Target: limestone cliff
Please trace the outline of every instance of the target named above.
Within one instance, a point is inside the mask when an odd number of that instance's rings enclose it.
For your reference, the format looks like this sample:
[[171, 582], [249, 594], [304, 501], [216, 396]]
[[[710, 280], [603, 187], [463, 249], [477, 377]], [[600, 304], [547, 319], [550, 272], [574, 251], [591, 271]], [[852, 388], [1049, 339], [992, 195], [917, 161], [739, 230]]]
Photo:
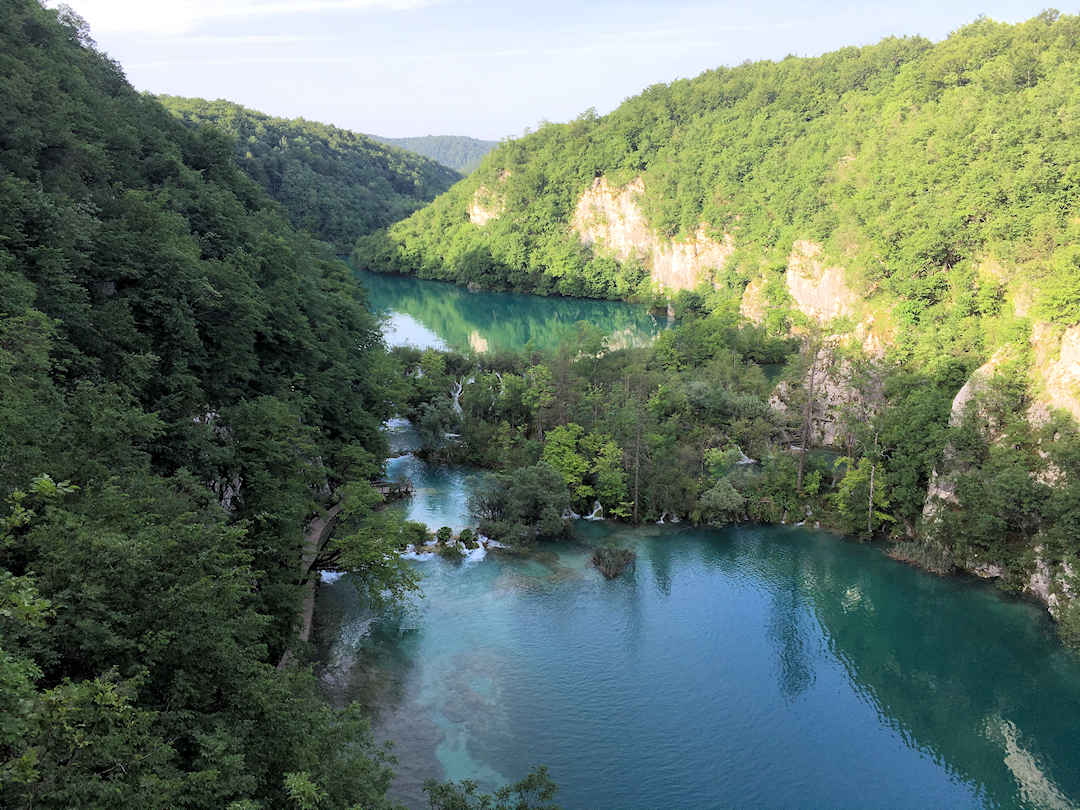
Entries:
[[638, 201], [645, 188], [643, 180], [639, 177], [621, 189], [613, 188], [604, 177], [598, 177], [579, 199], [572, 220], [572, 228], [582, 242], [608, 252], [620, 261], [639, 260], [648, 268], [654, 281], [668, 290], [693, 289], [702, 280], [711, 281], [713, 272], [722, 268], [734, 250], [734, 241], [731, 234], [725, 234], [721, 242], [709, 237], [707, 225], [702, 222], [690, 238], [682, 240], [673, 240], [658, 236], [646, 220]]
[[[956, 488], [955, 473], [954, 450], [947, 446], [940, 463], [932, 473], [923, 514], [924, 521], [932, 521], [936, 519], [944, 505], [957, 503], [955, 492]], [[969, 402], [980, 392], [984, 390], [1005, 358], [1004, 351], [998, 351], [984, 364], [976, 369], [954, 397], [951, 407], [949, 423], [952, 428], [960, 425]]]
[[[826, 327], [842, 318], [855, 323], [851, 335], [867, 354], [873, 357], [882, 357], [890, 340], [889, 331], [875, 321], [874, 316], [868, 312], [863, 299], [853, 291], [847, 282], [844, 268], [837, 266], [826, 266], [823, 260], [821, 245], [808, 240], [796, 240], [788, 257], [784, 276], [785, 286], [793, 307], [819, 326]], [[765, 279], [760, 278], [754, 280], [745, 288], [739, 309], [744, 316], [757, 323], [762, 323], [769, 305], [764, 296]], [[834, 339], [840, 341], [843, 336], [835, 334]]]
[[1074, 419], [1080, 420], [1080, 326], [1073, 326], [1061, 333], [1049, 324], [1038, 322], [1033, 328], [1031, 341], [1033, 350], [1033, 373], [1038, 401], [1030, 416], [1037, 421], [1044, 419], [1049, 409], [1059, 409], [1070, 413]]
[[[476, 189], [467, 209], [470, 222], [481, 227], [505, 213], [506, 203], [503, 194], [497, 189], [492, 189], [482, 184]], [[499, 174], [498, 182], [501, 186], [511, 175], [510, 170], [504, 170]]]

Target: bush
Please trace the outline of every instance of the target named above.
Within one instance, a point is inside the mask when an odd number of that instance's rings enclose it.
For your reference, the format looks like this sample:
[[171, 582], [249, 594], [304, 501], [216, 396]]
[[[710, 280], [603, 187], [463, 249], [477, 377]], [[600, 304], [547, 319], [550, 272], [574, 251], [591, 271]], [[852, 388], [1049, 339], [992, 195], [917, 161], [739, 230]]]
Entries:
[[445, 544], [449, 543], [453, 536], [453, 532], [451, 528], [447, 526], [444, 526], [438, 529], [435, 536], [440, 543]]
[[617, 577], [630, 567], [634, 566], [636, 558], [635, 552], [613, 546], [605, 546], [595, 550], [591, 558], [592, 563], [603, 575], [607, 579], [613, 579]]

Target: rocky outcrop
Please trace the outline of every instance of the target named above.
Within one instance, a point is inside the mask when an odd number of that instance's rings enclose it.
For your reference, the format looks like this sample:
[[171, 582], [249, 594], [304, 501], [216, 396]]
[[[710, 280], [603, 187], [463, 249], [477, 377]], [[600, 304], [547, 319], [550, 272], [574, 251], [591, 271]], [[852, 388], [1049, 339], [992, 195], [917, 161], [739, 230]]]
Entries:
[[1034, 325], [1031, 340], [1033, 351], [1033, 367], [1038, 399], [1029, 415], [1036, 422], [1044, 421], [1052, 408], [1069, 412], [1075, 419], [1080, 420], [1080, 326], [1073, 326], [1061, 332], [1050, 324], [1039, 322]]
[[[482, 184], [476, 190], [467, 209], [470, 222], [475, 225], [482, 227], [503, 214], [506, 209], [505, 196], [499, 191]], [[503, 184], [511, 175], [510, 170], [503, 170], [498, 177], [498, 184]]]
[[579, 198], [571, 224], [583, 244], [592, 245], [609, 253], [621, 261], [639, 260], [649, 269], [652, 279], [664, 288], [671, 290], [693, 289], [703, 280], [711, 281], [713, 272], [723, 267], [734, 250], [734, 240], [730, 233], [718, 241], [709, 236], [707, 225], [702, 223], [688, 239], [673, 240], [657, 235], [647, 221], [639, 205], [639, 199], [645, 189], [644, 182], [640, 177], [621, 189], [613, 188], [604, 177], [599, 177]]
[[[956, 504], [955, 452], [951, 446], [946, 446], [940, 463], [932, 472], [923, 511], [923, 520], [934, 521], [945, 503]], [[1005, 358], [1004, 351], [999, 350], [989, 361], [976, 369], [954, 397], [951, 407], [949, 424], [952, 428], [960, 425], [969, 402], [980, 392], [984, 390]]]
[[486, 186], [482, 185], [477, 188], [467, 210], [470, 222], [481, 227], [500, 216], [505, 210], [505, 202]]
[[[883, 356], [889, 340], [887, 333], [864, 308], [862, 300], [848, 285], [843, 267], [824, 265], [822, 246], [809, 240], [796, 240], [788, 257], [784, 280], [793, 307], [820, 326], [828, 327], [840, 317], [855, 322], [851, 335], [868, 356], [879, 358]], [[756, 323], [762, 323], [769, 306], [764, 294], [766, 279], [754, 279], [745, 289], [739, 307], [743, 315]], [[844, 336], [835, 335], [834, 340], [840, 341]]]
[[768, 302], [765, 297], [764, 289], [766, 284], [766, 279], [758, 278], [751, 281], [744, 290], [740, 303], [740, 315], [757, 324], [761, 324], [764, 320], [768, 307]]
[[1036, 555], [1035, 566], [1024, 588], [1025, 592], [1047, 605], [1047, 609], [1053, 617], [1058, 618], [1061, 610], [1067, 603], [1079, 595], [1072, 592], [1070, 583], [1074, 580], [1075, 572], [1067, 562], [1052, 567], [1042, 558], [1043, 546], [1036, 546], [1034, 550]]
[[796, 307], [804, 314], [823, 326], [838, 317], [852, 318], [856, 315], [858, 300], [845, 281], [844, 270], [839, 267], [825, 267], [821, 258], [822, 249], [820, 245], [806, 240], [799, 240], [794, 243], [788, 259], [785, 277], [786, 285]]

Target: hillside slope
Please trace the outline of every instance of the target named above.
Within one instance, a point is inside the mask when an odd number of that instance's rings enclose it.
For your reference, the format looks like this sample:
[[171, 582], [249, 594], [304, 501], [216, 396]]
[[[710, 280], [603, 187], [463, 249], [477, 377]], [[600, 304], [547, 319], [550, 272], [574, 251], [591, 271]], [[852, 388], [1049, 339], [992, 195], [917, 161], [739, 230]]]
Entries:
[[372, 135], [372, 139], [425, 156], [443, 165], [465, 174], [469, 173], [479, 165], [485, 155], [497, 146], [499, 142], [478, 139], [465, 136], [437, 136], [433, 135], [401, 138], [390, 138]]
[[605, 117], [585, 116], [500, 145], [468, 179], [381, 237], [362, 242], [356, 259], [375, 270], [387, 265], [428, 277], [543, 293], [614, 298], [651, 297], [655, 288], [686, 289], [703, 282], [738, 297], [749, 283], [769, 301], [775, 326], [782, 320], [774, 305], [791, 303], [786, 270], [801, 263], [809, 276], [827, 269], [859, 305], [829, 313], [857, 319], [876, 315], [875, 335], [887, 342], [894, 336], [909, 354], [924, 335], [935, 352], [942, 342], [987, 356], [986, 336], [973, 337], [1004, 313], [1041, 314], [1065, 325], [1080, 319], [1075, 278], [1080, 227], [1080, 96], [1080, 18], [1046, 13], [1018, 26], [978, 20], [936, 45], [921, 39], [889, 39], [871, 47], [849, 48], [816, 58], [754, 63], [650, 88]]
[[[356, 264], [487, 287], [566, 295], [633, 299], [755, 321], [771, 335], [798, 335], [803, 349], [770, 403], [796, 426], [787, 447], [804, 459], [806, 446], [832, 446], [865, 478], [845, 475], [840, 488], [862, 488], [863, 526], [904, 541], [896, 554], [941, 571], [960, 569], [1005, 579], [1009, 587], [1035, 594], [1059, 614], [1066, 596], [1080, 594], [1080, 515], [1072, 504], [1080, 478], [1073, 460], [1080, 406], [1080, 93], [1080, 17], [1047, 12], [1016, 26], [980, 19], [937, 44], [921, 39], [890, 39], [813, 58], [754, 63], [650, 88], [606, 116], [587, 115], [499, 146], [474, 173], [406, 221], [357, 242]], [[1071, 627], [1080, 628], [1080, 601], [1073, 601]]]
[[356, 238], [402, 219], [448, 188], [461, 177], [454, 171], [421, 155], [388, 146], [364, 135], [316, 122], [275, 118], [231, 102], [161, 96], [157, 99], [178, 118], [197, 126], [211, 125], [235, 139], [240, 168], [285, 208], [292, 224], [333, 245], [339, 254], [348, 254]]
[[34, 0], [4, 0], [0, 39], [0, 306], [0, 689], [0, 805], [7, 807], [288, 807], [296, 779], [335, 806], [383, 807], [390, 773], [357, 714], [329, 710], [308, 671], [275, 667], [292, 638], [303, 591], [299, 579], [303, 525], [320, 507], [320, 488], [373, 475], [385, 446], [379, 427], [390, 411], [386, 349], [348, 269], [325, 245], [293, 229], [272, 200], [236, 167], [233, 142], [213, 129], [185, 127], [152, 98], [135, 93], [118, 66], [95, 49], [85, 23], [65, 7], [50, 11]]

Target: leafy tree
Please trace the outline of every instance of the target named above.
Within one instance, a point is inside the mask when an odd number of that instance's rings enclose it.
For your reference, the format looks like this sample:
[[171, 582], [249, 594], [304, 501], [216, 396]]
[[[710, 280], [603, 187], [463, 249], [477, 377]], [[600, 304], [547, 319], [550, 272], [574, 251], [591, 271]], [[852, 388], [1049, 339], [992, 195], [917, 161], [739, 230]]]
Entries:
[[496, 539], [513, 544], [526, 544], [563, 535], [568, 527], [563, 515], [569, 504], [569, 494], [560, 474], [546, 464], [540, 463], [508, 474], [498, 473], [489, 474], [472, 495], [469, 502], [470, 511], [477, 520], [480, 532]]

